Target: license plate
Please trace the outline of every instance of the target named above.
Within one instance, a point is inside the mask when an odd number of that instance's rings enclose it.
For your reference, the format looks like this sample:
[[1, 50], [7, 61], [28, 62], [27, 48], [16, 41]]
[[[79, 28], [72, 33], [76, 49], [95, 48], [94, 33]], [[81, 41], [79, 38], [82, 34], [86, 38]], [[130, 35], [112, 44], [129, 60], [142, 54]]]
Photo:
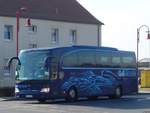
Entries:
[[29, 98], [33, 98], [33, 96], [31, 95], [27, 95], [24, 97]]

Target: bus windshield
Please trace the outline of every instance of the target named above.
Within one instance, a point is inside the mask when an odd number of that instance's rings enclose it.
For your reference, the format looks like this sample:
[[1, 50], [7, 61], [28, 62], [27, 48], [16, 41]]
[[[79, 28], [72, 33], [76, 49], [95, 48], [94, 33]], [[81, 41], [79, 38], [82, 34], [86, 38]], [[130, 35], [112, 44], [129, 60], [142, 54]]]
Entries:
[[44, 51], [33, 51], [29, 52], [22, 52], [19, 56], [19, 60], [20, 58], [21, 65], [16, 66], [20, 68], [17, 68], [16, 70], [16, 79], [19, 80], [47, 80], [49, 79], [48, 64], [47, 60], [49, 56], [48, 57], [48, 52]]

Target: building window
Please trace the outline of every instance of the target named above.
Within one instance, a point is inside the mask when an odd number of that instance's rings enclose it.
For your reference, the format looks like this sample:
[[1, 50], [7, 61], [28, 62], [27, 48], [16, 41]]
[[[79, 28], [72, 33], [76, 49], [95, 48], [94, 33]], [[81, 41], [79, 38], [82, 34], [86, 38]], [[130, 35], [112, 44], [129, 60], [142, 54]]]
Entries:
[[29, 44], [29, 48], [37, 48], [37, 44]]
[[56, 44], [57, 43], [59, 42], [59, 30], [57, 29], [52, 29], [51, 35], [51, 39], [52, 43]]
[[4, 39], [7, 40], [12, 40], [13, 38], [13, 26], [11, 25], [4, 25]]
[[77, 42], [77, 31], [75, 30], [70, 30], [70, 34], [71, 42], [72, 44], [76, 44]]
[[35, 25], [30, 26], [28, 28], [29, 32], [34, 33], [38, 32], [37, 31], [37, 26]]

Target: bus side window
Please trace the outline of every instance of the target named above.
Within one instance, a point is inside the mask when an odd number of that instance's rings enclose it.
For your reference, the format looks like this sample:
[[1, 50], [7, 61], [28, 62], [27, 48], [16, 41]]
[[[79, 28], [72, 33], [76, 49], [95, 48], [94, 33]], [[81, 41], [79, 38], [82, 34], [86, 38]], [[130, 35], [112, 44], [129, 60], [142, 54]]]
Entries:
[[71, 54], [64, 56], [63, 61], [63, 66], [66, 67], [76, 67], [77, 65], [77, 54], [75, 53], [71, 53]]
[[95, 54], [96, 53], [91, 50], [82, 50], [77, 53], [78, 55], [78, 66], [81, 67], [95, 67], [96, 65]]
[[129, 67], [127, 68], [136, 67], [136, 64], [134, 60], [134, 57], [130, 56], [123, 56], [122, 59], [123, 67]]
[[115, 67], [120, 68], [121, 66], [121, 58], [118, 54], [118, 56], [112, 56], [112, 65], [115, 69]]
[[98, 51], [96, 53], [96, 67], [111, 67], [111, 54], [109, 53]]

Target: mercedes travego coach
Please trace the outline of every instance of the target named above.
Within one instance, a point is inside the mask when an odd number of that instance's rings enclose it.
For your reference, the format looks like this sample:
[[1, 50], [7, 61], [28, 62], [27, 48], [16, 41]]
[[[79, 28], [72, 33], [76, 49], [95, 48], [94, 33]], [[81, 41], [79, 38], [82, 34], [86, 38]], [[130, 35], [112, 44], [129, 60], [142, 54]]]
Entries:
[[99, 96], [108, 96], [111, 98], [119, 98], [124, 95], [129, 94], [136, 94], [138, 91], [138, 81], [135, 52], [121, 51], [115, 48], [104, 47], [82, 46], [71, 46], [67, 47], [60, 47], [41, 49], [37, 49], [22, 50], [19, 55], [19, 57], [14, 57], [10, 60], [9, 65], [14, 58], [18, 60], [16, 71], [16, 80], [15, 93], [17, 98], [32, 99], [36, 99], [41, 102], [51, 99], [55, 99], [64, 98], [69, 101], [74, 101], [81, 97], [86, 97], [90, 99], [95, 99]]

